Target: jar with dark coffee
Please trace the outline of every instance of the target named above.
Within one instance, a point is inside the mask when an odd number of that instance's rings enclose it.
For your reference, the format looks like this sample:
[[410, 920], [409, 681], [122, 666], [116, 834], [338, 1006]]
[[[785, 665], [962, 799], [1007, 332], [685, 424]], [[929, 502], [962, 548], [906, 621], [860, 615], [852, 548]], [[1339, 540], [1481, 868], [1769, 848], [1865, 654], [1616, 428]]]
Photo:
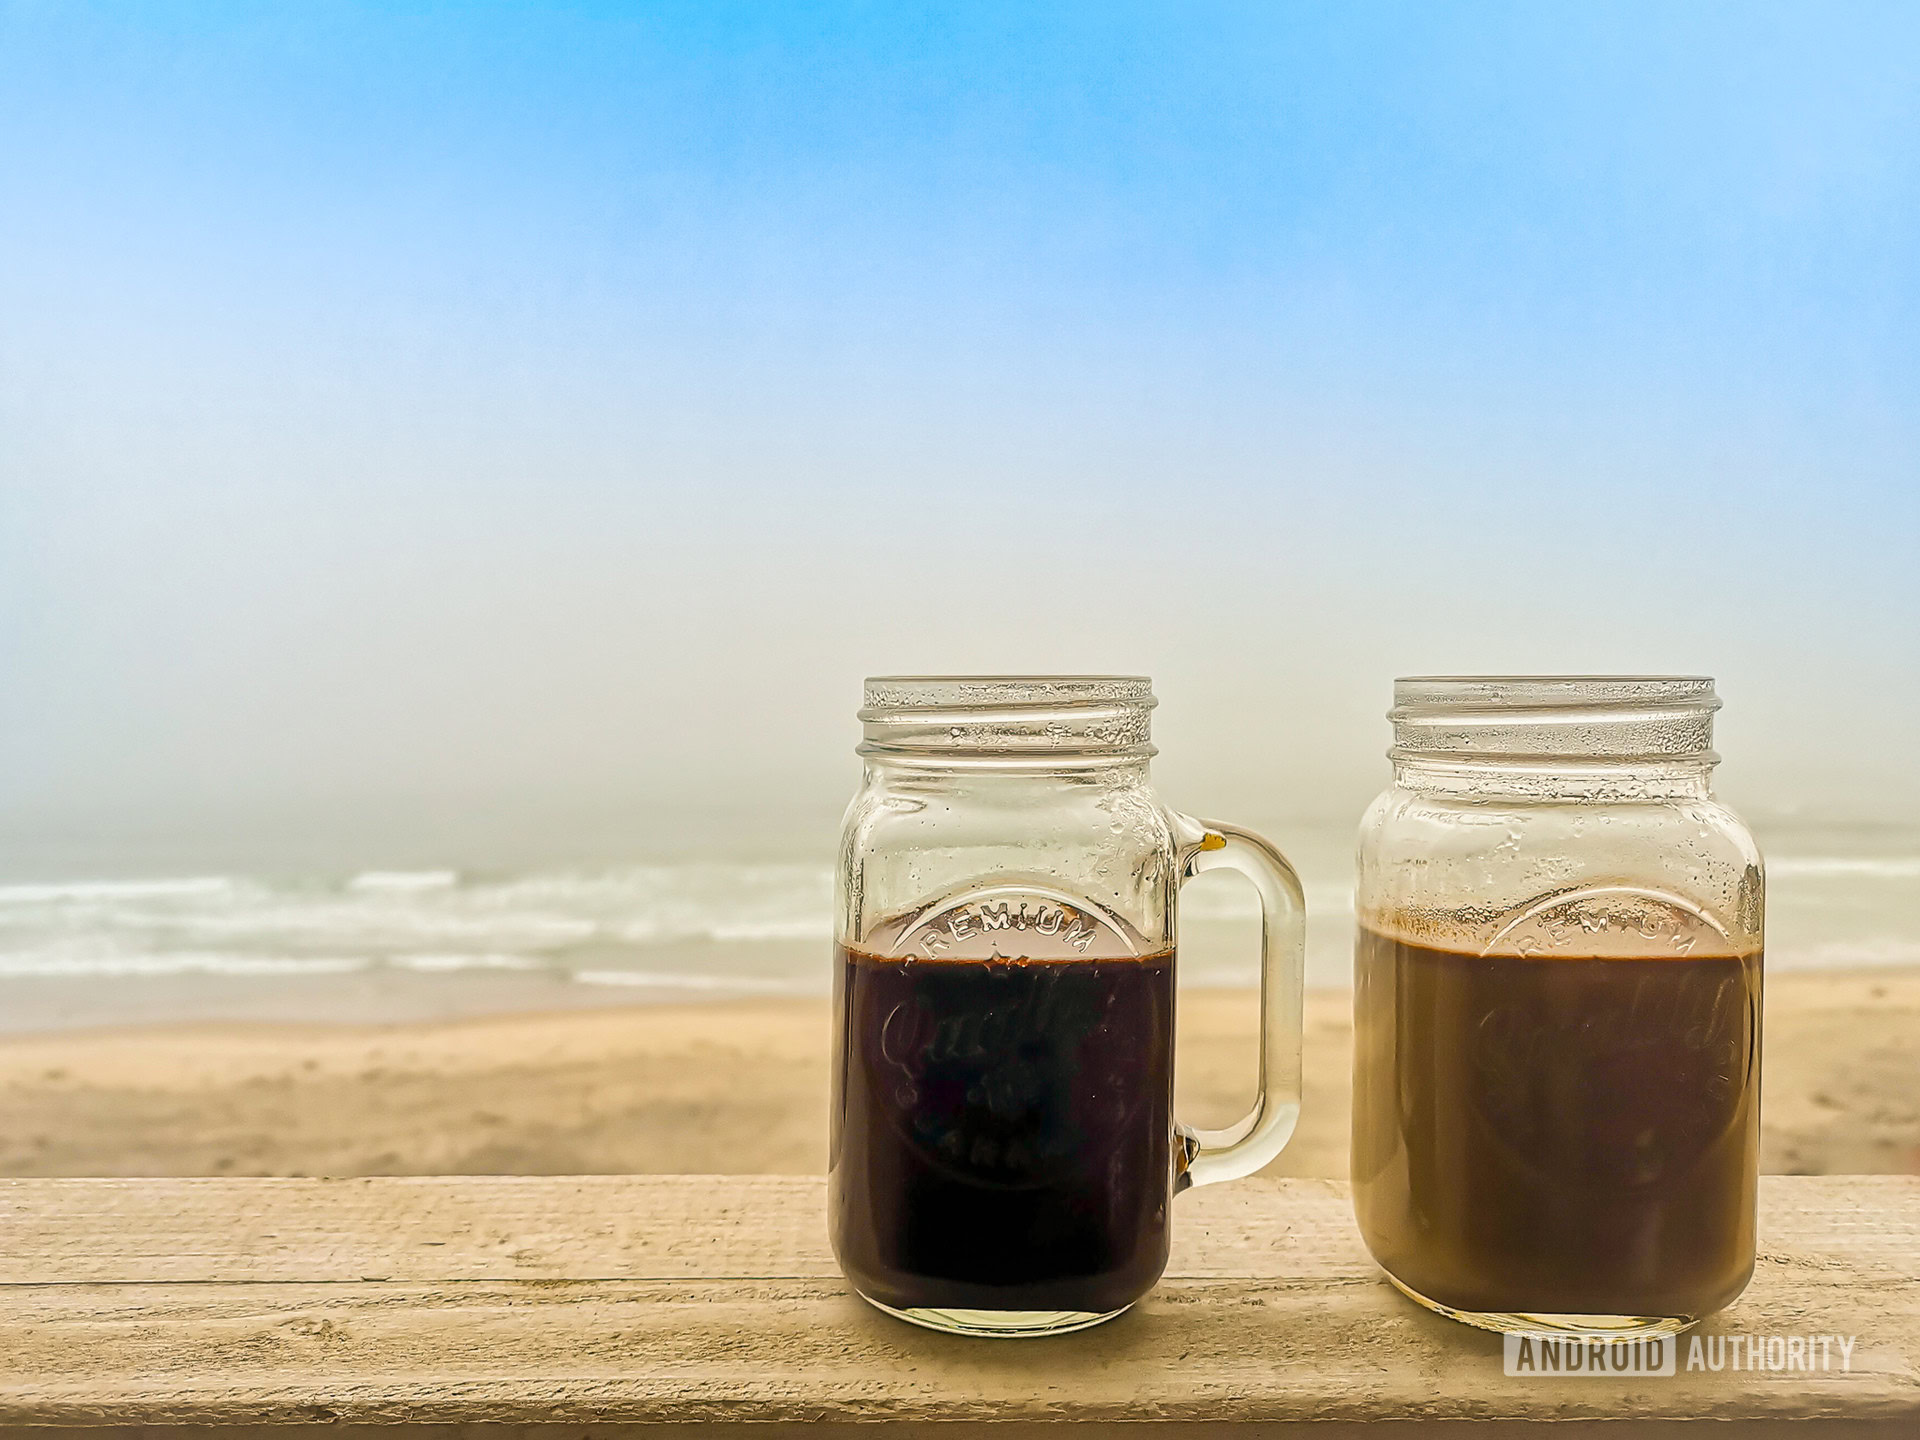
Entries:
[[1358, 870], [1352, 1181], [1364, 1241], [1398, 1287], [1429, 1308], [1489, 1329], [1674, 1332], [1730, 1304], [1748, 1284], [1754, 1261], [1761, 1042], [1763, 870], [1748, 828], [1712, 795], [1714, 682], [1697, 677], [1421, 677], [1395, 683], [1393, 780], [1362, 824]]
[[[1303, 901], [1294, 872], [1266, 841], [1242, 829], [1179, 815], [1162, 804], [1149, 782], [1151, 686], [1144, 677], [892, 677], [867, 681], [863, 708], [865, 780], [845, 819], [839, 868], [829, 1221], [836, 1257], [857, 1291], [876, 1306], [915, 1323], [959, 1333], [1030, 1336], [1080, 1328], [1117, 1315], [1156, 1284], [1168, 1257], [1171, 1197], [1183, 1187], [1247, 1175], [1275, 1157], [1292, 1134], [1299, 1106]], [[1264, 910], [1261, 1090], [1241, 1124], [1215, 1133], [1178, 1126], [1172, 1114], [1177, 910], [1181, 883], [1216, 866], [1238, 870], [1255, 884]]]

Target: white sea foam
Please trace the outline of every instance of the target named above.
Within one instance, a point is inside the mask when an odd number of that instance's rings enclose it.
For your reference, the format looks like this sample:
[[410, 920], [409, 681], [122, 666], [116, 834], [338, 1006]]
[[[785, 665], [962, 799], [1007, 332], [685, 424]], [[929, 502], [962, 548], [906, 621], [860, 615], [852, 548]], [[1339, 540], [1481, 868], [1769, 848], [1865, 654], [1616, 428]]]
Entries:
[[348, 883], [346, 888], [351, 891], [408, 894], [451, 888], [459, 883], [458, 871], [441, 869], [421, 871], [368, 871], [357, 874]]
[[[819, 993], [830, 971], [825, 958], [833, 917], [833, 873], [829, 864], [698, 863], [551, 870], [494, 876], [443, 868], [379, 870], [277, 882], [244, 876], [207, 875], [0, 885], [0, 979], [67, 976], [85, 980], [182, 975], [318, 976], [388, 970], [461, 981], [488, 972], [544, 972], [588, 986], [746, 994]], [[1873, 853], [1871, 839], [1843, 835], [1833, 840], [1804, 836], [1770, 865], [1768, 961], [1785, 968], [1920, 963], [1920, 845], [1910, 836]], [[1254, 983], [1253, 947], [1225, 935], [1228, 923], [1243, 932], [1259, 913], [1252, 887], [1211, 879], [1182, 893], [1184, 983]], [[1310, 983], [1342, 984], [1349, 974], [1352, 899], [1347, 836], [1301, 854], [1308, 898]]]
[[547, 872], [490, 879], [463, 876], [453, 869], [361, 872], [343, 880], [275, 884], [231, 877], [67, 882], [0, 887], [0, 975], [300, 974], [384, 967], [422, 973], [549, 969], [563, 976], [578, 968], [686, 969], [667, 957], [689, 943], [713, 945], [716, 975], [741, 967], [741, 953], [775, 941], [825, 941], [831, 934], [832, 873], [825, 865], [705, 864]]
[[498, 953], [470, 954], [414, 954], [387, 956], [387, 963], [395, 968], [424, 973], [445, 973], [466, 970], [494, 970], [533, 971], [547, 968], [540, 959], [528, 956]]
[[1920, 939], [1869, 939], [1856, 941], [1803, 944], [1769, 944], [1765, 963], [1769, 970], [1786, 971], [1920, 966]]
[[717, 941], [827, 940], [832, 938], [833, 926], [830, 916], [823, 915], [806, 919], [735, 923], [720, 922], [713, 925], [705, 932]]
[[1862, 857], [1787, 857], [1768, 858], [1766, 868], [1770, 879], [1789, 877], [1855, 877], [1867, 879], [1920, 879], [1920, 856]]
[[77, 902], [167, 900], [189, 900], [230, 895], [235, 888], [235, 881], [223, 876], [185, 878], [0, 885], [0, 905], [35, 905]]
[[773, 994], [810, 994], [823, 992], [826, 987], [826, 980], [806, 977], [778, 978], [682, 972], [655, 972], [632, 970], [585, 970], [574, 973], [573, 978], [581, 984], [660, 990]]
[[[1257, 919], [1261, 912], [1258, 895], [1247, 882], [1235, 883], [1226, 882], [1198, 887], [1188, 886], [1181, 892], [1180, 907], [1183, 916], [1206, 920]], [[1354, 906], [1354, 888], [1351, 883], [1322, 881], [1303, 884], [1303, 889], [1308, 912], [1316, 915], [1350, 913]]]
[[0, 953], [0, 978], [73, 978], [166, 977], [196, 974], [235, 976], [312, 976], [345, 974], [368, 969], [372, 962], [360, 957], [299, 957], [221, 952], [172, 952], [158, 953]]

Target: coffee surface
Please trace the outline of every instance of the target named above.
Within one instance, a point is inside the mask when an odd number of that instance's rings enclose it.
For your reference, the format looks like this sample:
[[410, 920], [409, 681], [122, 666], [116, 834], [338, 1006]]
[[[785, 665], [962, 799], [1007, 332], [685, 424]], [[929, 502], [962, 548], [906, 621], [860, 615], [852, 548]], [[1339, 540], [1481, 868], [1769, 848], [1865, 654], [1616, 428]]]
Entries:
[[1740, 1293], [1752, 1269], [1758, 1140], [1761, 955], [1657, 955], [1644, 958], [1474, 955], [1415, 945], [1362, 926], [1357, 940], [1353, 1177], [1356, 1211], [1371, 1252], [1401, 1281], [1432, 1301], [1471, 1312], [1677, 1316], [1711, 1314]]
[[1174, 992], [1172, 952], [1109, 958], [983, 958], [881, 957], [842, 947], [837, 965], [837, 1048], [832, 1141], [832, 1222], [836, 1251], [851, 1280], [869, 1297], [897, 1307], [1105, 1312], [1129, 1304], [1153, 1285], [1165, 1265], [1173, 1172], [1172, 1059]]

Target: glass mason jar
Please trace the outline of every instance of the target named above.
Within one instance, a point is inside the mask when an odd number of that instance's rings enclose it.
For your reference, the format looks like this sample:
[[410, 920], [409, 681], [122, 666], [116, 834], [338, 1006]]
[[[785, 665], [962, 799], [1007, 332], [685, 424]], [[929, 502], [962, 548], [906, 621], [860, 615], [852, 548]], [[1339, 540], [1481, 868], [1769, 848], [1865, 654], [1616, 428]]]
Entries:
[[1763, 861], [1747, 828], [1711, 794], [1713, 681], [1689, 677], [1422, 677], [1395, 682], [1393, 783], [1370, 807], [1359, 834], [1352, 1173], [1356, 1214], [1367, 1245], [1396, 1285], [1430, 1309], [1491, 1329], [1672, 1333], [1729, 1304], [1748, 1284], [1754, 1261], [1761, 1028]]
[[[838, 871], [835, 979], [836, 1056], [831, 1116], [830, 1227], [838, 1262], [862, 1297], [899, 1317], [949, 1332], [1009, 1335], [1060, 1333], [1115, 1316], [1155, 1285], [1168, 1258], [1170, 1198], [1180, 1189], [1248, 1174], [1275, 1158], [1292, 1134], [1299, 1107], [1304, 908], [1298, 879], [1270, 844], [1245, 830], [1183, 816], [1164, 807], [1149, 781], [1151, 685], [1144, 677], [883, 677], [865, 682], [863, 786], [846, 813]], [[1171, 1115], [1178, 888], [1188, 876], [1224, 866], [1251, 879], [1263, 903], [1262, 1069], [1258, 1099], [1241, 1123], [1222, 1131], [1191, 1131]]]

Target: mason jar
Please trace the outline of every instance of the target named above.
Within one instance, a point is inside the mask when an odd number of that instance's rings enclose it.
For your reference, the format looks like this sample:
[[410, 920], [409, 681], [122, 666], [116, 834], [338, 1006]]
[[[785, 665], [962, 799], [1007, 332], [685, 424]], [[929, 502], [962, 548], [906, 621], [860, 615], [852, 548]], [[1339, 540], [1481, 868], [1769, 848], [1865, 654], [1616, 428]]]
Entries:
[[[1299, 1107], [1304, 905], [1294, 871], [1267, 842], [1242, 828], [1189, 818], [1164, 806], [1149, 781], [1151, 684], [1140, 676], [884, 677], [865, 682], [863, 782], [846, 815], [839, 860], [829, 1222], [835, 1253], [856, 1291], [882, 1309], [918, 1324], [967, 1334], [1038, 1335], [1079, 1328], [1117, 1315], [1157, 1283], [1168, 1256], [1171, 1199], [1180, 1188], [1243, 1176], [1274, 1159], [1292, 1134]], [[1262, 1073], [1255, 1105], [1239, 1124], [1218, 1132], [1180, 1127], [1172, 1113], [1178, 896], [1183, 880], [1212, 868], [1233, 868], [1253, 882], [1263, 905]]]
[[1437, 1312], [1491, 1329], [1672, 1333], [1730, 1304], [1748, 1284], [1754, 1262], [1761, 1049], [1763, 868], [1748, 828], [1713, 796], [1712, 716], [1720, 703], [1707, 677], [1416, 677], [1395, 682], [1393, 782], [1368, 810], [1359, 834], [1352, 1157], [1354, 1207], [1367, 1247], [1400, 1290]]

